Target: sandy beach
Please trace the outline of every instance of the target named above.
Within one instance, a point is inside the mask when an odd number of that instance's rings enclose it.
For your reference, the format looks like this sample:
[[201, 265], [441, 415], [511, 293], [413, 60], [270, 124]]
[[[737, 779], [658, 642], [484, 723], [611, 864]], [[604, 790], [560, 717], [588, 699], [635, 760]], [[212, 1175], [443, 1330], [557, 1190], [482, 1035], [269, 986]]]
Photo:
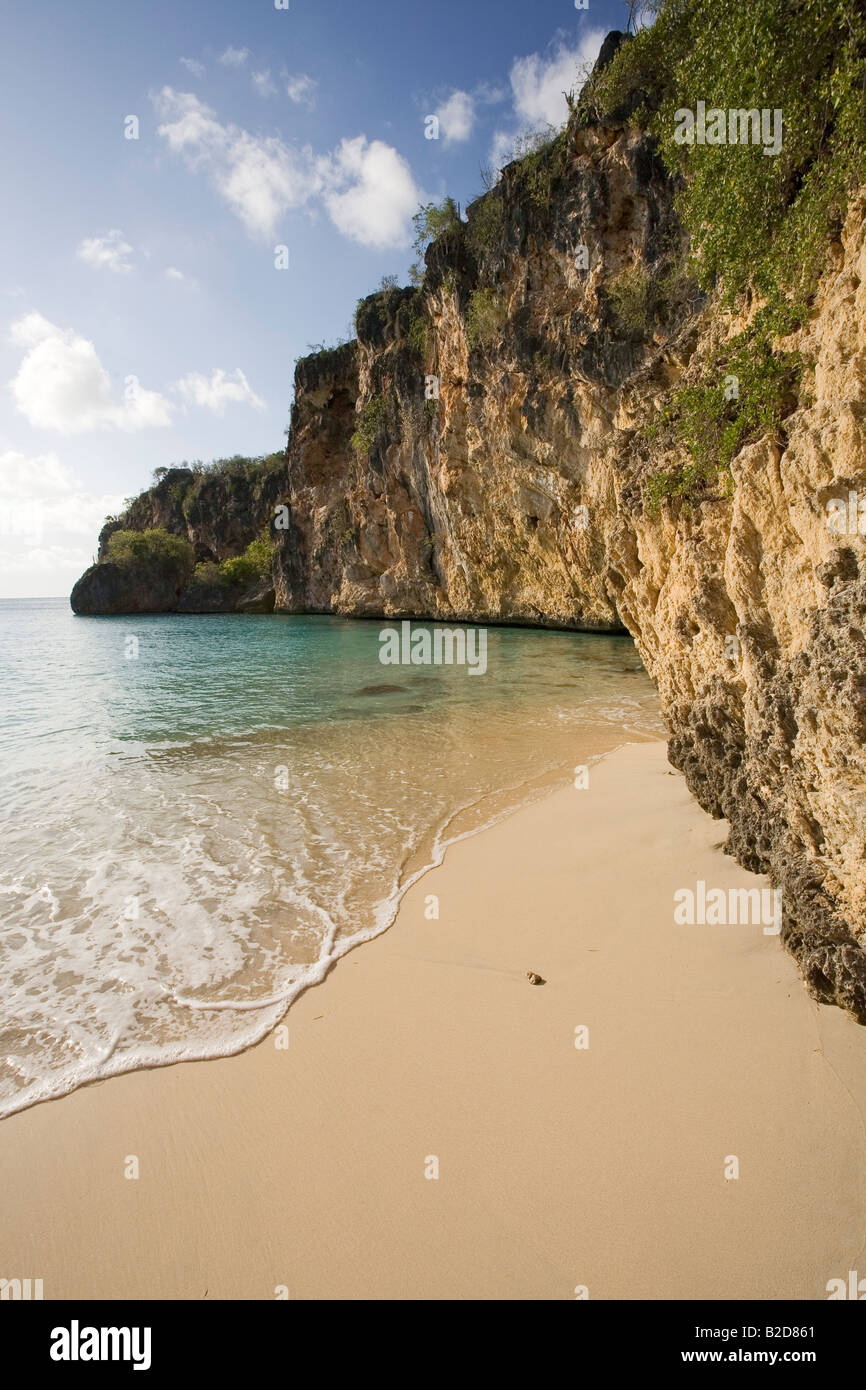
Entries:
[[[811, 1002], [779, 939], [756, 926], [676, 925], [673, 893], [700, 880], [717, 887], [765, 886], [722, 853], [726, 826], [705, 816], [666, 761], [663, 742], [623, 747], [592, 769], [589, 789], [560, 789], [449, 850], [444, 863], [408, 892], [392, 930], [349, 955], [288, 1013], [288, 1047], [274, 1037], [239, 1057], [120, 1076], [0, 1122], [0, 1183], [4, 1194], [0, 1276], [42, 1278], [45, 1298], [272, 1299], [285, 1289], [291, 1299], [545, 1299], [688, 1298], [826, 1299], [827, 1280], [866, 1266], [866, 1033], [840, 1012]], [[139, 1178], [124, 1176], [137, 1157]]]

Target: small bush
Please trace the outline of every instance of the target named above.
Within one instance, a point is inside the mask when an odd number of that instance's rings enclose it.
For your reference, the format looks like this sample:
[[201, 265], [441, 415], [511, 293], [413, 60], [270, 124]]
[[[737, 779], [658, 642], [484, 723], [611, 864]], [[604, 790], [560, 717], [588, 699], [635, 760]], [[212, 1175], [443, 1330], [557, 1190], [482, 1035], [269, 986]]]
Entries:
[[384, 399], [377, 397], [372, 397], [365, 404], [357, 416], [356, 428], [351, 439], [353, 450], [360, 455], [368, 454], [384, 425], [387, 411]]
[[224, 581], [228, 584], [247, 586], [270, 577], [272, 564], [273, 546], [269, 538], [261, 537], [250, 542], [243, 554], [224, 561], [219, 568]]
[[449, 196], [444, 198], [441, 204], [432, 203], [421, 205], [412, 220], [415, 231], [413, 247], [417, 255], [422, 259], [428, 246], [444, 234], [461, 226], [459, 205]]
[[507, 302], [503, 294], [492, 289], [478, 289], [471, 294], [466, 313], [466, 328], [469, 345], [473, 348], [488, 346], [494, 342], [508, 316]]
[[567, 159], [567, 136], [565, 131], [556, 132], [552, 126], [545, 132], [533, 132], [519, 138], [515, 147], [515, 157], [519, 162], [520, 173], [530, 201], [537, 207], [542, 208], [549, 204], [555, 183], [564, 175]]
[[502, 198], [495, 194], [490, 194], [479, 202], [471, 217], [468, 234], [469, 243], [476, 256], [486, 251], [491, 251], [496, 248], [503, 234], [505, 223], [505, 211]]
[[419, 301], [412, 305], [412, 311], [408, 335], [409, 342], [414, 349], [422, 358], [426, 358], [429, 345], [429, 327], [427, 318]]
[[225, 578], [219, 564], [212, 561], [199, 562], [195, 567], [192, 581], [194, 585], [211, 588], [225, 588]]
[[629, 334], [635, 336], [648, 332], [657, 316], [663, 297], [657, 281], [642, 261], [638, 261], [619, 273], [608, 285], [607, 293], [613, 308], [621, 324]]
[[112, 533], [106, 546], [106, 559], [124, 567], [134, 567], [142, 565], [164, 566], [174, 568], [180, 572], [188, 570], [191, 575], [194, 564], [194, 549], [186, 539], [172, 534], [160, 528], [152, 528], [142, 531], [119, 530]]
[[657, 421], [647, 429], [647, 437], [656, 437], [667, 428], [689, 456], [689, 462], [667, 472], [658, 472], [647, 479], [645, 492], [650, 511], [656, 509], [664, 496], [690, 496], [721, 480], [729, 491], [729, 471], [732, 460], [745, 444], [776, 429], [795, 401], [804, 366], [799, 353], [775, 351], [767, 325], [772, 319], [759, 319], [747, 330], [733, 339], [715, 359], [699, 381], [673, 392], [669, 403]]

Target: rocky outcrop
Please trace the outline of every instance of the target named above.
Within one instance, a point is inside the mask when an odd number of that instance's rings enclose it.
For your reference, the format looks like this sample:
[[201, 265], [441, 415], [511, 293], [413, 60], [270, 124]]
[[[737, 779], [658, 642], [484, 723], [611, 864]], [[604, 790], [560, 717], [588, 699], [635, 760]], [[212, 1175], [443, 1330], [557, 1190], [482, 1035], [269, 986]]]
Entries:
[[[753, 430], [733, 458], [728, 487], [708, 485], [654, 504], [647, 481], [683, 459], [682, 445], [653, 430], [674, 385], [696, 380], [758, 306], [723, 312], [677, 272], [682, 244], [670, 183], [650, 139], [620, 112], [591, 124], [576, 117], [548, 150], [508, 168], [496, 188], [469, 208], [468, 219], [430, 247], [423, 287], [371, 295], [358, 310], [357, 341], [298, 363], [288, 453], [242, 486], [217, 478], [194, 486], [175, 469], [116, 524], [135, 528], [158, 525], [191, 541], [199, 559], [236, 555], [267, 519], [275, 546], [273, 588], [278, 611], [429, 617], [630, 632], [657, 686], [670, 730], [670, 756], [707, 812], [730, 821], [730, 850], [748, 868], [769, 873], [783, 894], [783, 935], [814, 995], [866, 1020], [866, 636], [866, 555], [856, 507], [866, 487], [866, 196], [853, 201], [841, 241], [832, 249], [810, 321], [783, 345], [801, 353], [808, 369], [773, 427]], [[635, 267], [652, 290], [631, 314], [626, 292]], [[828, 504], [845, 499], [846, 531], [828, 526]], [[193, 612], [208, 598], [186, 594], [175, 602]]]
[[188, 573], [163, 566], [142, 571], [108, 561], [91, 566], [76, 583], [70, 596], [70, 604], [75, 613], [81, 615], [108, 615], [158, 613], [170, 612], [176, 608], [188, 582]]
[[175, 600], [173, 611], [189, 614], [228, 613], [272, 613], [275, 606], [275, 591], [271, 581], [256, 581], [249, 585], [230, 586], [192, 582]]
[[271, 521], [274, 508], [284, 495], [286, 480], [283, 454], [277, 454], [265, 459], [231, 459], [207, 470], [183, 466], [159, 471], [159, 481], [130, 502], [123, 513], [107, 520], [99, 536], [98, 560], [105, 560], [110, 537], [115, 531], [161, 529], [186, 539], [192, 544], [197, 561], [219, 562], [239, 555]]
[[[156, 484], [129, 503], [121, 515], [107, 519], [100, 534], [97, 561], [76, 584], [69, 599], [74, 612], [82, 615], [173, 612], [196, 614], [235, 612], [264, 614], [275, 609], [274, 581], [218, 574], [218, 563], [237, 558], [268, 529], [280, 499], [287, 493], [287, 476], [283, 454], [255, 460], [236, 458], [206, 469], [183, 467], [158, 470]], [[137, 557], [134, 563], [117, 563], [112, 551], [112, 536], [128, 531], [173, 536], [188, 542], [189, 564], [176, 558]]]

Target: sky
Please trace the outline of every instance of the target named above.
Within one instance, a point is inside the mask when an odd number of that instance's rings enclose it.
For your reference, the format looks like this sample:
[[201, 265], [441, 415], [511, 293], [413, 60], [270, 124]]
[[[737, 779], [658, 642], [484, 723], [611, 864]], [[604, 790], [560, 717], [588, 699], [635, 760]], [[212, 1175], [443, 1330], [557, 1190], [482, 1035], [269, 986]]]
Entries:
[[102, 520], [151, 483], [154, 468], [192, 460], [271, 453], [284, 447], [296, 358], [351, 336], [355, 303], [389, 274], [406, 284], [413, 259], [411, 219], [419, 204], [451, 194], [463, 207], [482, 191], [481, 167], [502, 167], [518, 134], [561, 124], [567, 113], [563, 92], [577, 85], [609, 29], [625, 27], [627, 6], [614, 0], [531, 0], [152, 0], [0, 1], [0, 184], [4, 191], [0, 240], [0, 597], [65, 595], [93, 558]]

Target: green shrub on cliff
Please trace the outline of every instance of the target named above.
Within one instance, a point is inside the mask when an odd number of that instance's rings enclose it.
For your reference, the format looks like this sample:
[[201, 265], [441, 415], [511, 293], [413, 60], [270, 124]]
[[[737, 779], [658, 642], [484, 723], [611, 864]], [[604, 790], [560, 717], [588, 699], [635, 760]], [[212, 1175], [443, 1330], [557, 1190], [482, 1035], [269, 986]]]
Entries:
[[488, 288], [476, 289], [471, 295], [466, 312], [466, 325], [467, 337], [470, 347], [477, 348], [491, 344], [496, 338], [507, 317], [508, 312], [506, 299], [503, 293]]
[[214, 561], [203, 561], [195, 565], [192, 583], [197, 586], [212, 588], [225, 588], [225, 579], [220, 565]]
[[646, 480], [646, 500], [653, 511], [664, 497], [688, 496], [721, 482], [725, 493], [730, 491], [729, 468], [738, 451], [747, 443], [777, 429], [796, 401], [804, 362], [797, 352], [775, 353], [766, 325], [768, 319], [759, 317], [751, 327], [731, 340], [702, 374], [699, 380], [673, 391], [666, 409], [647, 431], [649, 438], [661, 436], [668, 428], [688, 452], [689, 461], [669, 471], [655, 473]]
[[470, 246], [477, 257], [482, 252], [496, 250], [503, 234], [505, 225], [505, 209], [502, 197], [497, 192], [490, 192], [478, 202], [471, 215], [467, 236]]
[[514, 151], [524, 186], [530, 200], [538, 209], [549, 205], [555, 183], [564, 175], [567, 163], [567, 137], [565, 131], [557, 131], [550, 125], [545, 132], [532, 132], [519, 138]]
[[425, 264], [425, 255], [427, 248], [441, 236], [461, 227], [460, 206], [450, 196], [446, 196], [441, 203], [431, 203], [420, 205], [418, 211], [412, 218], [414, 230], [413, 247], [418, 259], [410, 268], [410, 279], [415, 286], [423, 284]]
[[204, 587], [226, 589], [233, 587], [245, 587], [271, 579], [274, 546], [269, 536], [264, 534], [249, 544], [241, 555], [227, 559], [220, 564], [213, 561], [203, 561], [196, 565], [193, 577], [193, 583]]
[[659, 310], [663, 298], [658, 281], [642, 261], [638, 261], [627, 267], [608, 283], [607, 294], [618, 319], [629, 334], [637, 334], [648, 329]]
[[432, 202], [421, 206], [412, 219], [414, 229], [413, 250], [422, 258], [428, 246], [444, 234], [461, 226], [460, 211], [459, 205], [450, 196], [446, 196], [439, 204]]
[[193, 547], [186, 539], [172, 534], [159, 527], [142, 531], [120, 530], [113, 532], [107, 542], [105, 558], [144, 582], [149, 582], [152, 578], [165, 575], [171, 578], [179, 588], [185, 586], [193, 573], [195, 558]]
[[229, 584], [247, 585], [270, 578], [272, 562], [273, 546], [269, 538], [263, 536], [250, 542], [243, 554], [224, 561], [220, 568], [225, 579]]
[[423, 359], [427, 355], [430, 337], [429, 323], [423, 307], [423, 297], [419, 295], [413, 302], [411, 311], [408, 335], [408, 339], [412, 347]]
[[650, 333], [659, 322], [669, 323], [678, 313], [693, 311], [702, 295], [694, 278], [689, 274], [686, 262], [682, 255], [667, 251], [651, 269], [642, 261], [637, 261], [623, 270], [608, 283], [606, 293], [620, 323], [627, 333], [635, 337]]
[[[731, 4], [729, 0], [660, 0], [654, 24], [623, 45], [610, 64], [588, 84], [580, 100], [585, 117], [626, 109], [625, 102], [639, 103], [631, 118], [656, 135], [665, 165], [683, 179], [677, 209], [690, 237], [695, 270], [705, 288], [720, 285], [730, 300], [750, 284], [776, 304], [787, 298], [805, 299], [815, 286], [827, 249], [844, 216], [848, 192], [866, 177], [866, 12], [861, 0], [749, 0], [749, 4]], [[697, 112], [699, 101], [728, 115], [724, 143], [680, 143], [685, 127], [677, 112]], [[768, 139], [728, 144], [731, 113], [739, 121], [750, 111], [766, 112]], [[774, 111], [782, 111], [781, 142], [772, 139]]]
[[372, 397], [365, 404], [357, 416], [356, 428], [351, 439], [353, 450], [358, 454], [364, 455], [370, 451], [384, 425], [387, 412], [385, 401], [379, 397]]

